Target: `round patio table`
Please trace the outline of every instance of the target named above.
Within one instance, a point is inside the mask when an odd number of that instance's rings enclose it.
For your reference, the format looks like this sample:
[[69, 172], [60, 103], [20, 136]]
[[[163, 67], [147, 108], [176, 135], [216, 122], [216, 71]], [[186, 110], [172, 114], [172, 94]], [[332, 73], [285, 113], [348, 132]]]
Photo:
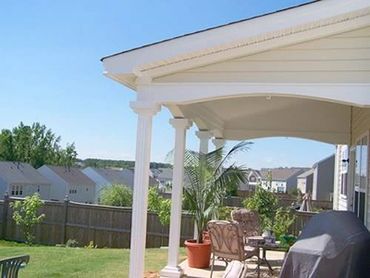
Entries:
[[262, 257], [258, 256], [257, 268], [257, 272], [258, 278], [260, 277], [260, 267], [261, 263], [265, 263], [267, 266], [271, 275], [273, 274], [273, 270], [270, 263], [268, 261], [266, 257], [266, 251], [284, 252], [285, 254], [289, 251], [289, 247], [286, 247], [280, 246], [278, 242], [276, 243], [266, 243], [265, 239], [261, 236], [254, 236], [252, 237], [248, 237], [247, 240], [248, 245], [255, 246], [262, 250]]

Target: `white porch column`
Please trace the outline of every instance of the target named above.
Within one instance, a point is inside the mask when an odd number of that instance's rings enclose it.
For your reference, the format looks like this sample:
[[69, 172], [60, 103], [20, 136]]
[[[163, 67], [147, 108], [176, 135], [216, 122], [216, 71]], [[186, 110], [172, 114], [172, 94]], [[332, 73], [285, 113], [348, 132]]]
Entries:
[[179, 248], [180, 244], [181, 226], [182, 200], [183, 181], [184, 171], [184, 156], [186, 141], [186, 131], [192, 124], [188, 119], [171, 119], [170, 123], [175, 129], [175, 142], [174, 155], [173, 176], [171, 206], [171, 212], [170, 225], [169, 238], [168, 261], [167, 265], [160, 273], [161, 277], [180, 277], [183, 273], [182, 269], [178, 266]]
[[129, 278], [136, 278], [143, 277], [144, 271], [145, 247], [146, 243], [147, 209], [150, 162], [151, 143], [152, 123], [152, 116], [160, 110], [160, 106], [152, 103], [137, 102], [133, 102], [129, 104], [133, 110], [138, 114], [136, 148], [135, 168], [133, 197], [132, 216], [130, 251], [130, 257]]
[[205, 154], [208, 153], [208, 146], [209, 140], [212, 136], [212, 133], [210, 131], [206, 130], [200, 130], [196, 132], [197, 137], [200, 139], [200, 143], [199, 150], [200, 152]]
[[340, 190], [339, 188], [340, 186], [339, 181], [339, 177], [341, 162], [339, 160], [341, 156], [340, 154], [340, 150], [339, 145], [336, 145], [335, 159], [334, 174], [333, 196], [333, 210], [339, 210], [339, 194]]
[[[199, 152], [205, 154], [209, 153], [208, 152], [209, 143], [209, 139], [213, 136], [211, 132], [207, 130], [198, 130], [200, 131], [196, 131], [196, 136], [200, 139]], [[194, 234], [193, 236], [195, 240], [198, 236], [198, 232], [196, 222], [194, 222]]]
[[225, 140], [222, 138], [215, 138], [213, 139], [212, 140], [213, 145], [214, 143], [215, 149], [218, 149], [224, 147], [225, 143]]

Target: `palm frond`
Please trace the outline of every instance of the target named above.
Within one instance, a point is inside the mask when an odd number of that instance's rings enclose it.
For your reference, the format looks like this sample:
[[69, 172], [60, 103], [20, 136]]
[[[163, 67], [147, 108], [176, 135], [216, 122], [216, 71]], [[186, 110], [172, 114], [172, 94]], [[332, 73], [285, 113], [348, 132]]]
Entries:
[[[226, 194], [226, 190], [232, 185], [236, 186], [245, 181], [247, 172], [246, 168], [233, 164], [226, 167], [225, 165], [236, 153], [248, 150], [251, 143], [242, 141], [233, 147], [225, 154], [224, 148], [220, 148], [206, 154], [186, 150], [184, 156], [184, 174], [188, 182], [184, 189], [184, 194], [188, 207], [189, 212], [193, 214], [198, 228], [198, 234], [202, 235], [202, 232], [206, 227], [207, 222], [216, 216], [220, 205], [221, 205]], [[168, 158], [173, 157], [173, 151], [167, 155]]]
[[254, 143], [253, 142], [245, 141], [241, 141], [230, 149], [226, 155], [224, 155], [217, 168], [219, 168], [226, 164], [235, 154], [246, 151], [250, 149], [250, 145]]

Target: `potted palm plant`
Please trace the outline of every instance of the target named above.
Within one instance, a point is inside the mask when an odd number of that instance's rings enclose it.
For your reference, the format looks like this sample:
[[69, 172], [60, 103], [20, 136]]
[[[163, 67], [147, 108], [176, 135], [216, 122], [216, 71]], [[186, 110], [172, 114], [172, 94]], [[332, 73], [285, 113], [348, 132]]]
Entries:
[[206, 154], [189, 151], [185, 151], [184, 169], [185, 175], [188, 180], [188, 184], [184, 188], [185, 205], [188, 211], [193, 215], [195, 224], [197, 231], [197, 239], [186, 240], [185, 243], [188, 261], [190, 267], [203, 268], [209, 268], [211, 251], [211, 245], [209, 241], [203, 239], [203, 233], [209, 220], [213, 219], [217, 219], [218, 210], [222, 203], [227, 191], [230, 187], [234, 187], [245, 181], [246, 177], [246, 169], [229, 163], [230, 158], [238, 152], [248, 149], [249, 142], [241, 142], [233, 147], [230, 151], [224, 154], [224, 147]]

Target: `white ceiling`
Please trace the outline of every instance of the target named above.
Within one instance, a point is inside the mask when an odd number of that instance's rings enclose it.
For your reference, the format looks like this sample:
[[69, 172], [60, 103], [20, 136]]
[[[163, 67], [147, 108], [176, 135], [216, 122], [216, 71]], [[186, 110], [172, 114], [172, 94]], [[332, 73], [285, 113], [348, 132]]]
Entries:
[[349, 142], [350, 138], [351, 106], [322, 101], [301, 98], [287, 97], [265, 97], [243, 97], [210, 101], [179, 106], [184, 116], [194, 121], [200, 129], [206, 129], [214, 131], [216, 136], [234, 140], [249, 139], [259, 137], [284, 136], [300, 137], [322, 141], [330, 143], [343, 144]]

